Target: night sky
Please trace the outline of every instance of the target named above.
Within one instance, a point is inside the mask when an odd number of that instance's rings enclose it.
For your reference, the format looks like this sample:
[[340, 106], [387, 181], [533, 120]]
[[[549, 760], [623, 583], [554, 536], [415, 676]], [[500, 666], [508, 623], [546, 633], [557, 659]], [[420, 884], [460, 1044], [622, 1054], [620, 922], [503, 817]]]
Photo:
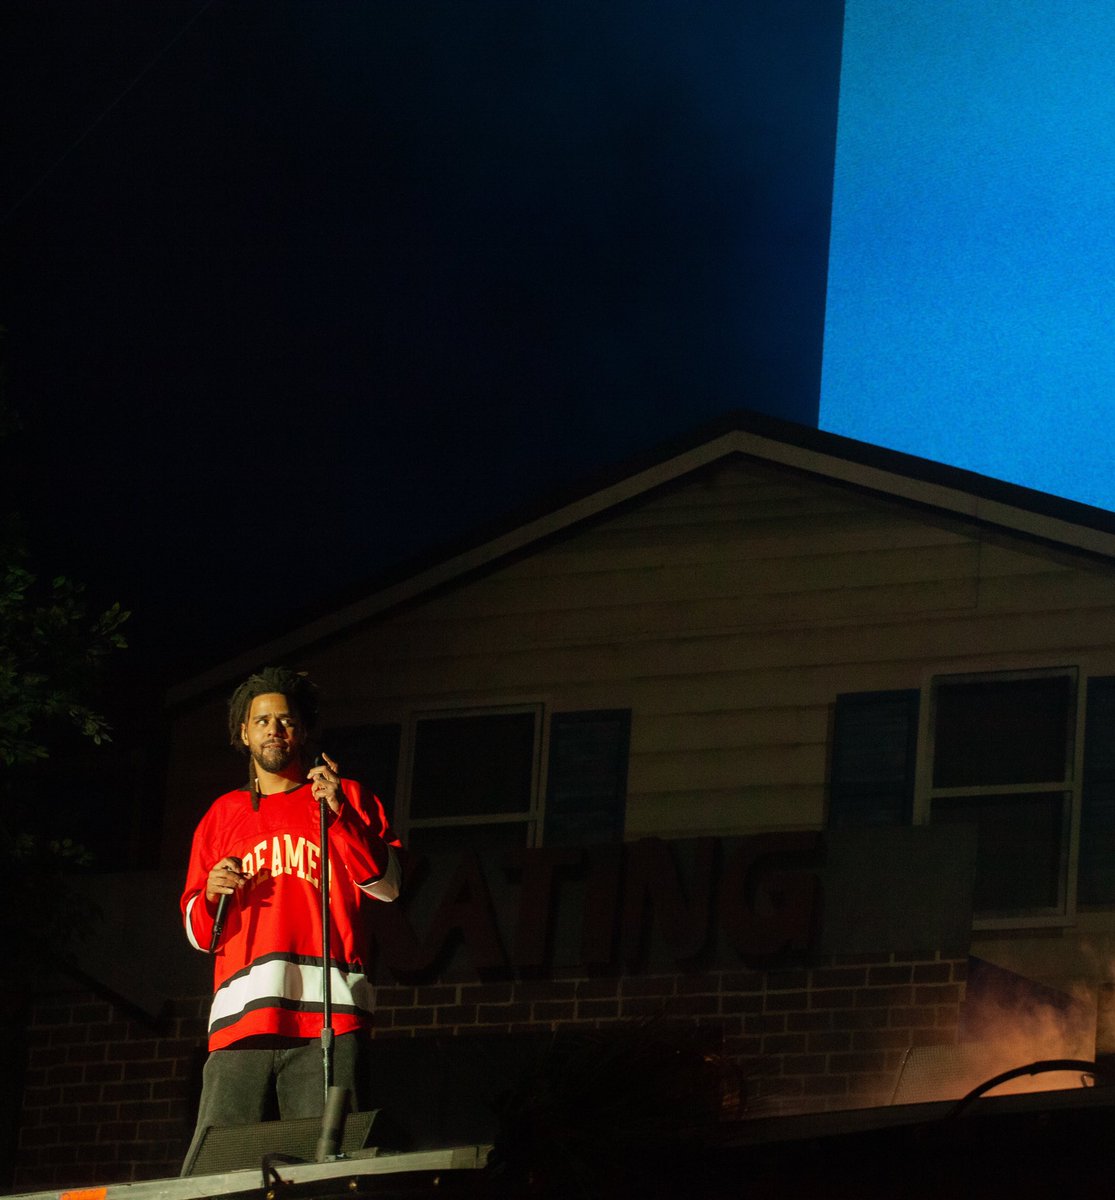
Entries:
[[1115, 136], [1115, 7], [1110, 0], [1065, 5], [1064, 0], [965, 0], [944, 4], [897, 4], [892, 0], [848, 0], [844, 32], [820, 424], [828, 430], [1115, 511], [1115, 486], [1109, 443], [1115, 420], [1115, 355], [1112, 351], [1115, 304]]
[[114, 0], [0, 0], [0, 98], [3, 114], [0, 323], [7, 327], [9, 392], [25, 428], [4, 441], [5, 470], [41, 569], [87, 578], [96, 599], [133, 608], [133, 654], [169, 675], [274, 632], [305, 608], [466, 535], [474, 528], [736, 408], [751, 408], [817, 422], [842, 15], [838, 0]]

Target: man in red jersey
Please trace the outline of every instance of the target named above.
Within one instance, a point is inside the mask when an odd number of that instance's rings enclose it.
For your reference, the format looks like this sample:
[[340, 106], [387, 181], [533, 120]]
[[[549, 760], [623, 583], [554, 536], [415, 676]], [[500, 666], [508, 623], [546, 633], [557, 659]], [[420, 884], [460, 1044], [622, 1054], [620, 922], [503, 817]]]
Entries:
[[307, 769], [306, 744], [317, 717], [317, 689], [303, 674], [271, 667], [245, 680], [228, 702], [231, 743], [250, 756], [247, 783], [215, 800], [195, 831], [181, 907], [188, 939], [198, 950], [213, 952], [215, 992], [209, 1020], [209, 1049], [194, 1141], [186, 1160], [189, 1165], [206, 1126], [256, 1122], [264, 1118], [273, 1087], [281, 1118], [321, 1116], [324, 1105], [320, 803], [328, 805], [331, 1025], [336, 1034], [332, 1051], [333, 1083], [355, 1093], [360, 1035], [370, 1022], [373, 998], [362, 909], [370, 900], [391, 901], [398, 895], [400, 874], [396, 840], [378, 799], [341, 775], [332, 758]]

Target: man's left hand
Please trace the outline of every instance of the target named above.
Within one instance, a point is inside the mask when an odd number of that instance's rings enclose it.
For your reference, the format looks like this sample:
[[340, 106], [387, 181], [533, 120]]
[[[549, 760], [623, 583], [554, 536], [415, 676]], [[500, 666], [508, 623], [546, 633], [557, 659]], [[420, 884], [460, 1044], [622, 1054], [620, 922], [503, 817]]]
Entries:
[[324, 764], [313, 767], [307, 774], [312, 786], [312, 793], [316, 801], [324, 799], [334, 814], [339, 814], [344, 801], [344, 796], [341, 786], [338, 764], [327, 755], [321, 754]]

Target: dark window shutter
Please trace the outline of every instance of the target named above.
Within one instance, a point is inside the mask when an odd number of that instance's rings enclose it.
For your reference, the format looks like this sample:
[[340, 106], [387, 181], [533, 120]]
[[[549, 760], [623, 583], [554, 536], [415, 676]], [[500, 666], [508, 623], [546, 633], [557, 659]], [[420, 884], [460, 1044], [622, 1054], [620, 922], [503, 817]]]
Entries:
[[836, 697], [827, 827], [835, 829], [908, 824], [912, 818], [918, 717], [920, 694], [917, 690], [843, 694]]
[[550, 726], [549, 764], [543, 841], [547, 845], [613, 842], [622, 840], [624, 829], [631, 716], [630, 709], [554, 713]]
[[328, 729], [319, 740], [322, 750], [337, 762], [343, 777], [357, 780], [364, 789], [376, 795], [383, 804], [389, 818], [393, 817], [396, 796], [398, 767], [401, 737], [401, 725], [396, 723], [382, 723]]
[[1083, 905], [1115, 906], [1115, 676], [1088, 679], [1082, 787], [1082, 806], [1078, 876], [1078, 902]]

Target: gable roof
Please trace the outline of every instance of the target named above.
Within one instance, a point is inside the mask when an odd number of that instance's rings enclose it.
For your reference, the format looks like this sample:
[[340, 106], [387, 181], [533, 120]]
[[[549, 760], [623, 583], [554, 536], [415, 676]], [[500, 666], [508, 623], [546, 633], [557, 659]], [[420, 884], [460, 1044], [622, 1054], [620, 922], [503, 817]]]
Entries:
[[740, 411], [654, 450], [568, 492], [551, 497], [466, 541], [369, 583], [284, 632], [173, 686], [166, 695], [170, 705], [186, 702], [244, 675], [268, 661], [277, 661], [478, 572], [722, 460], [739, 457], [790, 470], [929, 511], [946, 514], [1092, 558], [1115, 562], [1115, 513], [936, 462], [760, 414]]

